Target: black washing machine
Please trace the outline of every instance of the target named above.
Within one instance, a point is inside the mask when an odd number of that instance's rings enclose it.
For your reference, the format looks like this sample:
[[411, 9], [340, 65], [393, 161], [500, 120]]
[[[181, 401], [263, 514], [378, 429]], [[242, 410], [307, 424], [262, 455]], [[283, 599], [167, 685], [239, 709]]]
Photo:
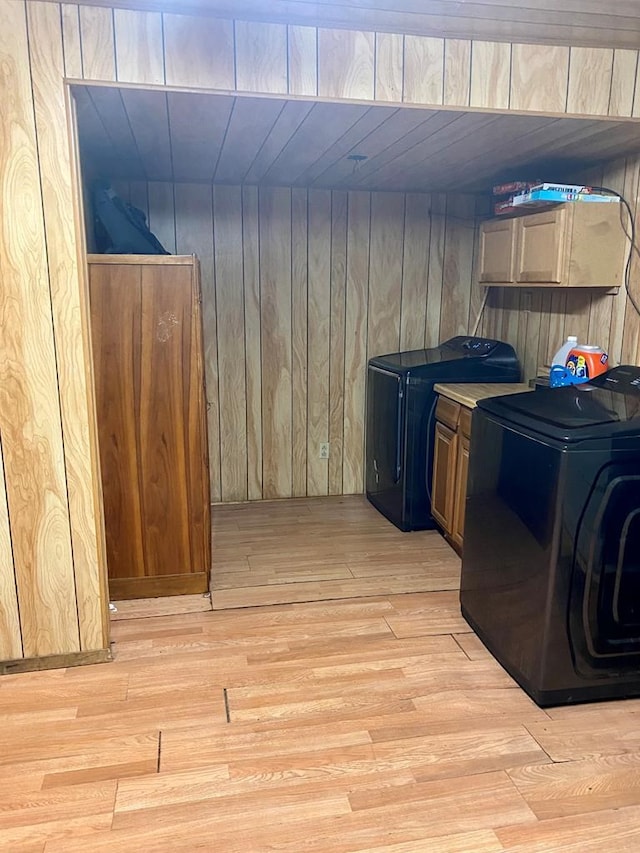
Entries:
[[403, 532], [437, 527], [430, 513], [430, 496], [435, 423], [434, 414], [437, 397], [433, 386], [439, 382], [519, 382], [520, 368], [516, 354], [510, 345], [493, 340], [459, 336], [451, 339], [434, 348], [378, 356], [368, 361], [366, 417], [366, 493], [369, 501]]
[[473, 415], [460, 599], [463, 615], [495, 657], [540, 706], [640, 695], [640, 367], [620, 366], [584, 385], [549, 389], [481, 401]]

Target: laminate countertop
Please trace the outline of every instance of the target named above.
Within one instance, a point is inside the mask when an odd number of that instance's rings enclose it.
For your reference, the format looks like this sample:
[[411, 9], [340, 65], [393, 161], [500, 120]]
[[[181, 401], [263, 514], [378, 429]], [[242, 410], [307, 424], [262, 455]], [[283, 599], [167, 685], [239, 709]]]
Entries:
[[439, 383], [434, 385], [434, 390], [441, 395], [468, 408], [475, 408], [479, 400], [497, 396], [534, 391], [527, 383]]

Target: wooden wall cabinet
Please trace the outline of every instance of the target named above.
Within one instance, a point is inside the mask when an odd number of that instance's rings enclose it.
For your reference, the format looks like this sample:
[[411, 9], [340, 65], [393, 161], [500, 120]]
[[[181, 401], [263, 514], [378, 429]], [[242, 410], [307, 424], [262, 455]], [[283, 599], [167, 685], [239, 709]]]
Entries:
[[620, 203], [576, 202], [558, 205], [540, 212], [506, 219], [488, 220], [480, 224], [480, 252], [479, 277], [480, 283], [516, 287], [619, 287], [623, 282], [627, 243], [621, 220]]
[[104, 508], [110, 598], [119, 599], [204, 592], [209, 589], [210, 561], [210, 515], [205, 397], [200, 306], [199, 264], [195, 256], [129, 256], [89, 255], [90, 301], [98, 428]]

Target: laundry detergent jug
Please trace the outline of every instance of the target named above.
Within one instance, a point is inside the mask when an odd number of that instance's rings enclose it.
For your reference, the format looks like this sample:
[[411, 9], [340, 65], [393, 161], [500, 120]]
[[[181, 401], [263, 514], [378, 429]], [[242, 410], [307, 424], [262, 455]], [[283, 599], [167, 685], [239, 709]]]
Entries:
[[567, 371], [577, 380], [583, 381], [587, 381], [605, 372], [608, 368], [608, 356], [599, 346], [587, 345], [580, 345], [571, 349], [567, 357], [566, 364]]

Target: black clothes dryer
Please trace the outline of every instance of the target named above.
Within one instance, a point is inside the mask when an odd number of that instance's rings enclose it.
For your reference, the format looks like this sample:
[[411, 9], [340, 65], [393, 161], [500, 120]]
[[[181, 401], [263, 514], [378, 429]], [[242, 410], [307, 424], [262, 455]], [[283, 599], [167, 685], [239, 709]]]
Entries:
[[481, 401], [473, 414], [460, 598], [463, 615], [495, 657], [540, 706], [640, 695], [640, 367], [620, 366], [584, 385], [550, 389]]
[[434, 415], [437, 396], [433, 389], [437, 382], [519, 382], [520, 368], [516, 354], [510, 345], [493, 340], [471, 337], [455, 337], [434, 348], [378, 356], [368, 361], [366, 417], [366, 494], [371, 503], [396, 526], [405, 531], [432, 528], [436, 526], [430, 511], [430, 495], [435, 423]]

